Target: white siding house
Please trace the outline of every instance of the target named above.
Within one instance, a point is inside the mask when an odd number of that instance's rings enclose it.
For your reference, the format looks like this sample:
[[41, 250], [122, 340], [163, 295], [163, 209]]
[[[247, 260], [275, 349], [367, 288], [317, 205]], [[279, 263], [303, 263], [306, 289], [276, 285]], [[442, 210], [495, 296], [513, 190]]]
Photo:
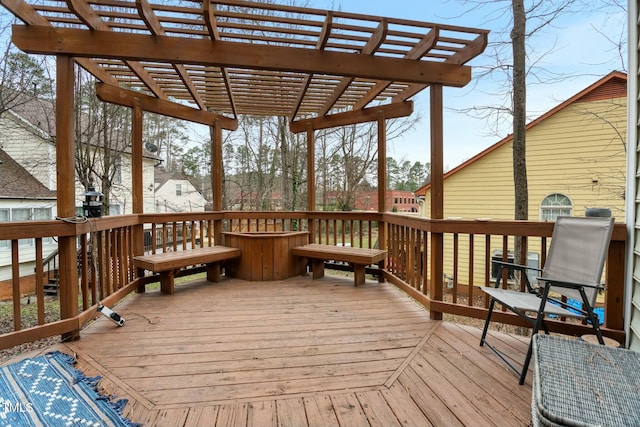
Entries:
[[187, 177], [177, 172], [167, 172], [161, 169], [157, 169], [155, 176], [155, 212], [204, 212], [207, 201], [203, 195]]
[[[55, 132], [55, 111], [54, 106], [50, 101], [31, 98], [22, 102], [11, 110], [0, 116], [0, 147], [19, 164], [50, 190], [56, 191]], [[110, 193], [110, 214], [128, 214], [132, 212], [131, 178], [131, 157], [126, 151], [122, 156]], [[157, 157], [147, 154], [143, 159], [144, 207], [144, 212], [154, 212], [154, 167], [157, 162]], [[80, 210], [84, 199], [83, 194], [86, 190], [77, 180], [76, 185], [76, 205]], [[100, 190], [98, 182], [95, 189]], [[98, 155], [98, 160], [103, 157]]]
[[[11, 110], [0, 115], [0, 221], [52, 220], [57, 217], [56, 200], [55, 122], [54, 105], [49, 101], [32, 98], [21, 103]], [[131, 159], [129, 153], [123, 153], [121, 163], [110, 193], [110, 214], [126, 214], [132, 212], [131, 179]], [[144, 212], [153, 212], [155, 208], [154, 199], [154, 167], [157, 162], [157, 157], [148, 155], [143, 158]], [[19, 243], [22, 247], [20, 251], [20, 264], [21, 276], [33, 275], [35, 263], [35, 246], [33, 239], [22, 239]], [[11, 278], [11, 241], [0, 241], [0, 284]], [[57, 243], [52, 239], [43, 239], [43, 256], [46, 257], [57, 249]], [[80, 214], [86, 190], [76, 181], [76, 205]]]

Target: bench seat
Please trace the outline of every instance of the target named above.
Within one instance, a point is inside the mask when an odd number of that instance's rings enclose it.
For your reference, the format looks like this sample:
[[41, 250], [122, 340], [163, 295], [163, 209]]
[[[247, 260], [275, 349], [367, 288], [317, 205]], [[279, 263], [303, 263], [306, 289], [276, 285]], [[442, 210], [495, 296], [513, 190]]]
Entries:
[[308, 244], [290, 249], [293, 255], [310, 259], [312, 264], [313, 280], [324, 276], [324, 261], [338, 261], [347, 263], [354, 269], [354, 281], [355, 287], [365, 283], [365, 267], [369, 265], [377, 263], [384, 260], [387, 254], [386, 250], [359, 248], [319, 244]]
[[220, 265], [222, 261], [240, 257], [241, 253], [240, 249], [223, 246], [213, 246], [170, 252], [166, 252], [147, 255], [136, 256], [133, 258], [135, 267], [151, 271], [155, 273], [160, 273], [161, 292], [169, 294], [174, 294], [174, 278], [177, 272], [188, 266], [202, 264], [206, 264], [207, 268], [207, 280], [213, 282], [218, 282], [220, 279]]

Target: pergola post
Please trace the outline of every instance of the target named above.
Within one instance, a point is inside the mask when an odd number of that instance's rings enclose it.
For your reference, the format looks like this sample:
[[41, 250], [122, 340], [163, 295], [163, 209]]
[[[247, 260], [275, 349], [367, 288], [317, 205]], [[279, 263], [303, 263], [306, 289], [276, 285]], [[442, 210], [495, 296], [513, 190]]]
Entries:
[[[316, 210], [315, 174], [315, 134], [312, 126], [308, 124], [307, 129], [307, 211], [312, 212]], [[311, 219], [308, 223], [309, 239], [310, 243], [315, 242], [315, 220]]]
[[[222, 127], [220, 121], [216, 119], [213, 126], [211, 126], [212, 147], [211, 148], [211, 172], [212, 197], [213, 211], [218, 212], [222, 211], [223, 174], [222, 143]], [[219, 221], [214, 221], [214, 240], [216, 246], [222, 244], [222, 223]]]
[[[377, 132], [378, 136], [378, 212], [382, 214], [387, 211], [386, 201], [387, 183], [386, 140], [386, 118], [384, 112], [381, 112], [378, 116], [377, 124], [378, 124]], [[384, 250], [387, 248], [386, 233], [386, 223], [383, 221], [378, 224], [378, 248]], [[386, 259], [379, 263], [380, 268], [386, 268]], [[384, 276], [380, 274], [378, 278], [380, 282], [384, 282]]]
[[[56, 80], [56, 158], [57, 162], [56, 175], [57, 197], [57, 215], [61, 218], [72, 218], [76, 217], [75, 200], [75, 151], [74, 128], [74, 86], [75, 78], [73, 57], [65, 55], [57, 55]], [[59, 261], [60, 307], [61, 319], [74, 318], [78, 313], [78, 279], [76, 245], [76, 235], [61, 235], [58, 239]], [[64, 340], [75, 340], [79, 338], [79, 329], [62, 335]]]
[[[443, 90], [442, 85], [435, 84], [430, 86], [430, 105], [431, 167], [431, 219], [444, 219], [443, 189]], [[440, 302], [443, 298], [443, 255], [444, 237], [442, 232], [431, 232], [431, 260], [430, 293], [432, 300]], [[442, 320], [442, 313], [430, 309], [430, 317], [434, 320]]]
[[[143, 131], [143, 111], [140, 99], [136, 99], [133, 104], [132, 113], [131, 142], [132, 196], [132, 210], [133, 214], [140, 214], [144, 213], [143, 181], [143, 143], [142, 139]], [[134, 255], [143, 255], [144, 251], [144, 227], [142, 223], [134, 226], [132, 231]], [[144, 277], [144, 269], [137, 269], [137, 277]], [[141, 293], [145, 292], [145, 286], [141, 285], [137, 288], [137, 292]]]

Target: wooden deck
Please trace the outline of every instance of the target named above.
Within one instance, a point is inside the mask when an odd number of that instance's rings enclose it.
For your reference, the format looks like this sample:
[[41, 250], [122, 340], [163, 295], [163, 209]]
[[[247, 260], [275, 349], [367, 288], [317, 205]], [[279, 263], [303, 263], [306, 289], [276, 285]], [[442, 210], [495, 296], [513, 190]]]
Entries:
[[[526, 426], [530, 424], [531, 374], [524, 386], [489, 349], [479, 347], [479, 328], [430, 320], [426, 310], [390, 284], [369, 281], [355, 289], [351, 278], [330, 276], [312, 282], [311, 276], [301, 276], [277, 282], [248, 282], [237, 279], [225, 279], [215, 285], [200, 279], [177, 287], [174, 295], [164, 295], [157, 291], [134, 295], [115, 308], [127, 321], [120, 329], [103, 316], [85, 330], [80, 341], [59, 345], [59, 350], [77, 354], [80, 369], [89, 375], [102, 374], [101, 386], [109, 393], [130, 399], [124, 414], [146, 426], [342, 426]], [[492, 341], [500, 340], [517, 360], [523, 360], [527, 341], [495, 333]]]

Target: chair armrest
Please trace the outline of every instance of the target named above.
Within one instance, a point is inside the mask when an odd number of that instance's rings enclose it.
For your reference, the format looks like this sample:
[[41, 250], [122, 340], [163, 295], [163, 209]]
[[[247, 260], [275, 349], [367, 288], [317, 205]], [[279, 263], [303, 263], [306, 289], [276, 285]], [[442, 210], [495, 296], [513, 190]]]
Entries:
[[[503, 261], [495, 260], [490, 261], [495, 264], [500, 268], [508, 267], [507, 268], [523, 272], [527, 270], [534, 270], [542, 273], [542, 270], [538, 268], [532, 267], [525, 265], [517, 264]], [[528, 293], [537, 294], [536, 290], [532, 287], [529, 281], [527, 273], [522, 275]], [[500, 274], [496, 281], [495, 286], [497, 289], [500, 285], [501, 277], [502, 275]]]
[[593, 285], [581, 283], [569, 282], [563, 280], [546, 277], [538, 277], [537, 279], [540, 281], [549, 283], [553, 286], [564, 287], [566, 288], [577, 289], [581, 287], [593, 288], [595, 289], [602, 290], [607, 289], [603, 286], [599, 285]]
[[526, 270], [534, 270], [542, 273], [542, 269], [525, 265], [518, 264], [501, 261], [497, 260], [493, 260], [490, 262], [500, 265], [510, 267], [514, 269], [523, 271]]

